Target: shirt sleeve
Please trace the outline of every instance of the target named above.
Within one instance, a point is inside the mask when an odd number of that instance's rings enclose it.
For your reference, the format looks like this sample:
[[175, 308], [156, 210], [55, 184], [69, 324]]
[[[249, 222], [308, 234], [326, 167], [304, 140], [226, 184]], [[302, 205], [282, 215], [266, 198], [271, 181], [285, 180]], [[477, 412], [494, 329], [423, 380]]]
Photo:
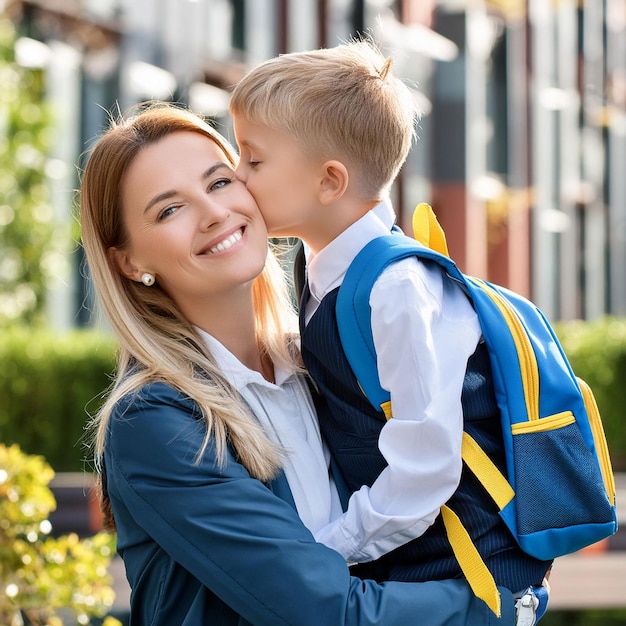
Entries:
[[105, 454], [109, 492], [115, 504], [127, 511], [131, 521], [117, 528], [120, 546], [145, 541], [147, 536], [237, 613], [256, 626], [277, 626], [281, 624], [368, 626], [387, 624], [468, 626], [472, 624], [513, 624], [513, 603], [511, 594], [503, 589], [503, 618], [497, 621], [482, 602], [474, 597], [464, 581], [378, 584], [350, 577], [345, 562], [339, 554], [318, 543], [300, 521], [293, 507], [248, 473], [229, 453], [224, 465], [217, 463], [212, 443], [197, 462], [196, 455], [203, 436], [203, 423], [193, 416], [193, 406], [164, 385], [158, 384], [146, 395], [125, 405], [112, 418]]
[[462, 465], [461, 457], [462, 421], [461, 392], [468, 359], [475, 350], [481, 335], [478, 319], [469, 301], [459, 286], [445, 278], [439, 267], [410, 258], [392, 264], [376, 281], [371, 294], [372, 328], [381, 385], [390, 392], [393, 417], [383, 426], [379, 439], [379, 448], [388, 464], [370, 488], [364, 486], [351, 496], [346, 514], [316, 534], [317, 539], [339, 551], [350, 562], [370, 561], [423, 534], [435, 520], [441, 507], [454, 492], [459, 483]]

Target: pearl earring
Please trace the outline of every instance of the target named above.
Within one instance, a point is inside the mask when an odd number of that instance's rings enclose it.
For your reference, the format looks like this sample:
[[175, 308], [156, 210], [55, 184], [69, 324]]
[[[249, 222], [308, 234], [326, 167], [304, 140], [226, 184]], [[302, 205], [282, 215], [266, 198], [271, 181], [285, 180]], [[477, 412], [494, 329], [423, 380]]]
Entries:
[[151, 274], [147, 272], [141, 276], [141, 280], [144, 285], [149, 287], [153, 285], [155, 281], [155, 277]]

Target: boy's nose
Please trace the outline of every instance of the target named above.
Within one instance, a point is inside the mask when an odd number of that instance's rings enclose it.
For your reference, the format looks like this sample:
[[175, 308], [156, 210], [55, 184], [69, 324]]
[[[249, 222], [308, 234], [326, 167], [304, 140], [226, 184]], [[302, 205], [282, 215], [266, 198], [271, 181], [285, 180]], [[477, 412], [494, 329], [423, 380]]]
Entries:
[[247, 180], [247, 173], [245, 165], [240, 162], [237, 166], [235, 170], [235, 175], [238, 180], [245, 184], [246, 184]]

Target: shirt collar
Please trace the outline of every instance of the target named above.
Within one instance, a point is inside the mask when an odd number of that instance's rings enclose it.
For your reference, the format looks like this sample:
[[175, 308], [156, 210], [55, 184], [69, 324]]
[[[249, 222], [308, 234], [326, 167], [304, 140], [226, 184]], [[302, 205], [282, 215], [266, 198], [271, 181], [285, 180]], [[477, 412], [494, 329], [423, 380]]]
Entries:
[[385, 199], [348, 228], [315, 255], [305, 246], [309, 286], [311, 294], [319, 301], [328, 293], [340, 285], [350, 264], [365, 245], [377, 237], [389, 234], [396, 219], [395, 213], [389, 200]]
[[274, 365], [275, 370], [274, 374], [276, 382], [275, 384], [268, 381], [264, 378], [260, 372], [251, 369], [246, 366], [222, 344], [214, 337], [197, 326], [196, 329], [200, 335], [227, 381], [240, 393], [248, 384], [256, 384], [272, 388], [282, 386], [294, 373], [278, 365]]

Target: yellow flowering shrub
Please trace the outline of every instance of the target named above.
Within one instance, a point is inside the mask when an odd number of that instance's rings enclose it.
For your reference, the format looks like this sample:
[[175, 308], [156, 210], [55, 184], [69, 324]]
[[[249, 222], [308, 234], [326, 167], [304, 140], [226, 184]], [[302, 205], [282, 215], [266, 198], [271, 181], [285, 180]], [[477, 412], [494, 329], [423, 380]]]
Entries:
[[[103, 532], [82, 540], [75, 534], [57, 537], [52, 536], [49, 515], [56, 507], [55, 498], [48, 486], [55, 473], [42, 456], [24, 454], [17, 445], [7, 446], [0, 444], [0, 625], [15, 626], [28, 623], [34, 626], [63, 626], [61, 614], [72, 613], [78, 626], [90, 625], [92, 618], [101, 618], [111, 609], [114, 597], [108, 566], [115, 549], [114, 535]], [[115, 626], [121, 623], [113, 618], [107, 618], [103, 626]]]

